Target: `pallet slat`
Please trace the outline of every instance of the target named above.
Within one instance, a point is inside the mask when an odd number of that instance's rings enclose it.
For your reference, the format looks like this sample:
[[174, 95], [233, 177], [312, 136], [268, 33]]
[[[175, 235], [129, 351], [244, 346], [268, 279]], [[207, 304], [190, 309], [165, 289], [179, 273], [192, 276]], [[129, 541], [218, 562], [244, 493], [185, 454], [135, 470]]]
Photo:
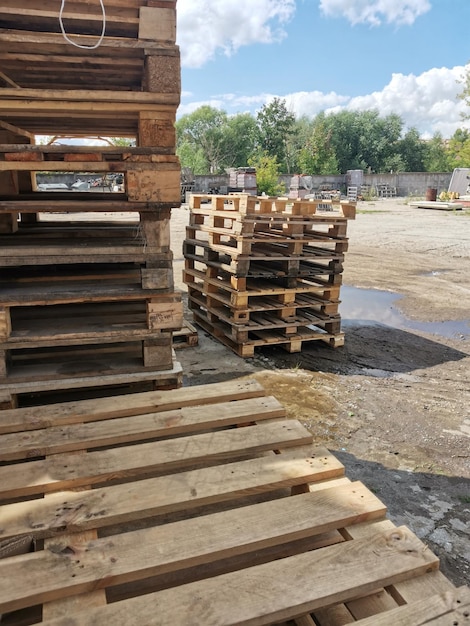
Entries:
[[[246, 553], [335, 530], [358, 519], [372, 519], [383, 516], [385, 506], [358, 482], [347, 486], [250, 506], [235, 510], [169, 524], [84, 543], [75, 543], [72, 537], [64, 544], [58, 538], [47, 550], [25, 556], [15, 564], [6, 562], [4, 569], [6, 575], [0, 596], [0, 611], [9, 611], [79, 593], [92, 591], [98, 582], [104, 580], [106, 587], [142, 578], [202, 565], [212, 561], [225, 560], [228, 568], [230, 558]], [[20, 584], [27, 570], [29, 583], [27, 589]], [[157, 551], [148, 550], [151, 545], [158, 546]]]
[[[385, 586], [408, 576], [419, 575], [438, 567], [438, 561], [419, 540], [403, 527], [391, 533], [380, 534], [370, 539], [327, 547], [233, 573], [113, 604], [93, 612], [93, 619], [116, 624], [185, 624], [198, 621], [216, 626], [223, 624], [270, 624], [306, 613], [319, 607], [372, 591], [378, 587]], [[85, 611], [69, 618], [48, 623], [52, 625], [80, 626], [90, 623], [91, 615]]]
[[326, 489], [329, 485], [328, 480], [344, 474], [344, 466], [324, 448], [315, 448], [309, 457], [291, 458], [287, 453], [221, 465], [216, 468], [203, 468], [161, 477], [145, 479], [130, 483], [77, 492], [61, 492], [39, 499], [3, 505], [1, 510], [7, 523], [1, 525], [2, 534], [5, 538], [21, 536], [43, 538], [56, 536], [58, 531], [75, 532], [143, 520], [150, 517], [183, 511], [189, 513], [195, 508], [227, 502], [236, 502], [244, 498], [254, 498], [260, 494], [321, 481]]

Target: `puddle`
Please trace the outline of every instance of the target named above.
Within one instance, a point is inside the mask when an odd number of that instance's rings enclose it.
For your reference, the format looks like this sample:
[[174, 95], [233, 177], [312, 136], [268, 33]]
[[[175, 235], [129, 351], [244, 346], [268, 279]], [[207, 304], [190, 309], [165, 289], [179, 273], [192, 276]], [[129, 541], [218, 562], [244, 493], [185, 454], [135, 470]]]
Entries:
[[417, 330], [447, 338], [460, 339], [470, 337], [470, 327], [468, 321], [422, 322], [409, 319], [397, 308], [396, 304], [402, 296], [400, 294], [372, 289], [363, 289], [347, 286], [342, 286], [340, 311], [343, 325], [347, 326], [348, 322], [374, 323], [387, 325], [396, 328], [406, 330]]

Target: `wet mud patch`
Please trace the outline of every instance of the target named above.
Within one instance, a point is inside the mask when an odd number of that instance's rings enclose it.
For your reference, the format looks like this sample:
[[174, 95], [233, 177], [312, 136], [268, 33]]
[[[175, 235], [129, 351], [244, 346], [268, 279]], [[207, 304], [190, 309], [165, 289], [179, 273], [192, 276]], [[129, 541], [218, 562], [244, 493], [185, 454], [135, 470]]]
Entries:
[[333, 392], [336, 384], [335, 377], [328, 374], [314, 374], [296, 369], [288, 370], [266, 371], [256, 372], [253, 376], [266, 389], [267, 393], [276, 397], [286, 409], [287, 417], [299, 420], [313, 435], [316, 442], [322, 445], [335, 440], [338, 427], [337, 420], [338, 406], [333, 396]]

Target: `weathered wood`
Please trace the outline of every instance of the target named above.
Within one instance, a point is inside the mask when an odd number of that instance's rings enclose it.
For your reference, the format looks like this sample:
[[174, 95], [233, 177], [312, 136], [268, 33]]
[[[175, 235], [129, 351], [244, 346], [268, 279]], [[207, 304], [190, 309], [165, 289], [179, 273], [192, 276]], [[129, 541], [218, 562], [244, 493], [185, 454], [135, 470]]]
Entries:
[[147, 322], [148, 326], [151, 330], [170, 329], [179, 330], [183, 325], [183, 309], [181, 301], [175, 301], [169, 296], [166, 303], [163, 299], [158, 300], [156, 299], [147, 301]]
[[91, 452], [79, 460], [73, 455], [61, 455], [60, 460], [51, 457], [42, 461], [33, 461], [23, 464], [20, 475], [15, 465], [0, 467], [0, 483], [4, 485], [3, 498], [18, 497], [104, 483], [118, 476], [122, 479], [153, 473], [175, 471], [193, 465], [221, 461], [236, 460], [249, 454], [307, 444], [312, 441], [312, 435], [297, 421], [281, 421], [271, 424], [262, 424], [234, 430], [197, 435], [187, 438], [183, 450], [179, 439], [160, 441], [98, 452]]
[[152, 338], [144, 340], [142, 348], [143, 352], [143, 361], [144, 367], [156, 370], [166, 370], [171, 367], [173, 352], [172, 340], [171, 333], [162, 333], [159, 338]]
[[[175, 169], [179, 172], [179, 162], [177, 158], [170, 155], [153, 155], [145, 161], [128, 160], [124, 162], [118, 161], [97, 161], [94, 154], [91, 161], [82, 160], [76, 160], [72, 157], [63, 161], [46, 161], [36, 160], [36, 155], [28, 153], [12, 153], [15, 159], [0, 161], [0, 171], [46, 171], [106, 172], [130, 172], [138, 179], [140, 174], [147, 178], [152, 178], [152, 174], [158, 174], [161, 179], [162, 174], [172, 174]], [[22, 159], [22, 154], [29, 156]], [[158, 177], [154, 177], [155, 182]], [[79, 157], [87, 156], [86, 154]], [[157, 161], [160, 156], [161, 160]]]
[[18, 90], [2, 89], [2, 99], [0, 99], [0, 113], [3, 120], [30, 133], [54, 135], [59, 134], [70, 134], [78, 136], [88, 136], [93, 133], [103, 136], [115, 136], [134, 137], [138, 135], [139, 115], [142, 110], [153, 112], [157, 115], [167, 112], [175, 115], [181, 94], [163, 93], [152, 93], [145, 91], [121, 91], [86, 89], [24, 89]]
[[[380, 517], [384, 512], [384, 505], [361, 484], [356, 483], [346, 487], [269, 502], [138, 531], [93, 541], [76, 541], [70, 536], [64, 540], [50, 541], [48, 550], [18, 559], [16, 564], [0, 562], [0, 571], [5, 570], [4, 583], [0, 592], [0, 610], [13, 610], [73, 594], [92, 591], [99, 582], [108, 586], [196, 566], [223, 559], [228, 569], [230, 559], [240, 554], [254, 552], [267, 547], [329, 532], [360, 519]], [[26, 569], [29, 582], [27, 587], [21, 584]], [[154, 551], [149, 548], [154, 545], [159, 547]]]
[[[120, 625], [143, 624], [184, 624], [202, 621], [205, 625], [236, 624], [268, 624], [301, 615], [328, 604], [347, 600], [375, 589], [438, 567], [438, 561], [421, 543], [403, 527], [391, 533], [383, 534], [361, 541], [348, 542], [297, 555], [259, 566], [136, 598], [95, 611], [92, 618], [86, 611], [69, 617], [66, 621], [57, 620], [53, 626], [78, 626], [90, 623], [90, 619]], [[227, 589], [236, 589], [236, 593], [227, 593]]]
[[163, 146], [173, 148], [176, 146], [175, 116], [173, 112], [162, 113], [158, 114], [151, 111], [142, 110], [139, 114], [139, 128], [138, 143], [140, 147], [151, 146]]
[[450, 591], [424, 599], [417, 598], [411, 603], [380, 614], [357, 621], [358, 626], [458, 626], [468, 621], [470, 613], [470, 588], [464, 587]]
[[148, 439], [181, 434], [195, 433], [212, 428], [220, 428], [249, 422], [284, 417], [285, 410], [274, 397], [225, 402], [199, 407], [189, 407], [181, 409], [94, 422], [24, 432], [19, 440], [17, 433], [0, 435], [0, 461], [9, 461], [47, 455], [141, 441]]
[[[120, 358], [117, 363], [116, 358], [109, 358], [104, 368], [86, 371], [81, 362], [71, 362], [69, 355], [63, 363], [32, 365], [26, 367], [22, 364], [19, 371], [13, 372], [9, 371], [0, 382], [0, 398], [4, 393], [13, 396], [13, 403], [18, 395], [48, 393], [61, 390], [69, 392], [73, 397], [71, 392], [82, 389], [94, 389], [98, 387], [109, 387], [122, 386], [126, 389], [133, 385], [151, 382], [157, 389], [178, 389], [182, 384], [182, 371], [181, 364], [174, 359], [171, 369], [161, 371], [149, 368], [139, 367], [136, 363], [136, 357], [129, 359]], [[115, 368], [119, 364], [119, 371]]]
[[138, 39], [144, 39], [164, 41], [175, 44], [176, 38], [176, 10], [173, 8], [163, 8], [140, 6]]
[[10, 336], [11, 332], [11, 326], [10, 309], [5, 307], [0, 306], [0, 342], [5, 341]]
[[130, 201], [147, 202], [173, 202], [175, 206], [179, 206], [181, 201], [180, 182], [180, 169], [176, 167], [176, 164], [171, 164], [171, 169], [159, 170], [147, 170], [139, 169], [138, 164], [134, 164], [136, 168], [127, 172], [126, 181], [128, 197]]
[[343, 474], [344, 466], [324, 448], [314, 448], [312, 454], [307, 457], [290, 458], [285, 454], [259, 458], [221, 465], [216, 468], [205, 468], [118, 485], [94, 489], [90, 492], [64, 492], [48, 494], [47, 498], [2, 505], [2, 519], [1, 530], [4, 537], [30, 535], [40, 538], [55, 536], [60, 528], [69, 533], [147, 519], [154, 516], [184, 511], [190, 512], [194, 509], [225, 502], [234, 502], [243, 498], [255, 498], [261, 494], [312, 482], [316, 483]]
[[180, 409], [191, 406], [208, 405], [220, 402], [262, 397], [265, 393], [263, 387], [254, 379], [230, 381], [208, 385], [201, 385], [175, 390], [146, 392], [71, 402], [59, 403], [52, 405], [23, 408], [3, 411], [0, 426], [0, 433], [25, 431], [114, 418]]

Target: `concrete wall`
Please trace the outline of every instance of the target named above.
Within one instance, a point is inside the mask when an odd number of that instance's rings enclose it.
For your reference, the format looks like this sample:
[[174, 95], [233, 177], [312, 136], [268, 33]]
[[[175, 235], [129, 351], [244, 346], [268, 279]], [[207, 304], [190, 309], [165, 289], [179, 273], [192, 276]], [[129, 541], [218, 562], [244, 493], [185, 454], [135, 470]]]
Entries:
[[[448, 187], [453, 173], [405, 172], [393, 174], [364, 174], [364, 184], [374, 188], [378, 185], [388, 185], [396, 188], [398, 196], [404, 197], [409, 196], [425, 196], [427, 188], [436, 188], [440, 192], [448, 189]], [[222, 176], [195, 176], [195, 191], [201, 193], [207, 192], [212, 188], [218, 189], [220, 193], [225, 193], [228, 188], [229, 178], [227, 174]], [[346, 190], [346, 175], [336, 176], [313, 176], [313, 187], [318, 190], [323, 187], [328, 187], [332, 189], [340, 189], [344, 194]], [[279, 180], [286, 186], [286, 194], [289, 189], [290, 181], [292, 177], [283, 175]]]

